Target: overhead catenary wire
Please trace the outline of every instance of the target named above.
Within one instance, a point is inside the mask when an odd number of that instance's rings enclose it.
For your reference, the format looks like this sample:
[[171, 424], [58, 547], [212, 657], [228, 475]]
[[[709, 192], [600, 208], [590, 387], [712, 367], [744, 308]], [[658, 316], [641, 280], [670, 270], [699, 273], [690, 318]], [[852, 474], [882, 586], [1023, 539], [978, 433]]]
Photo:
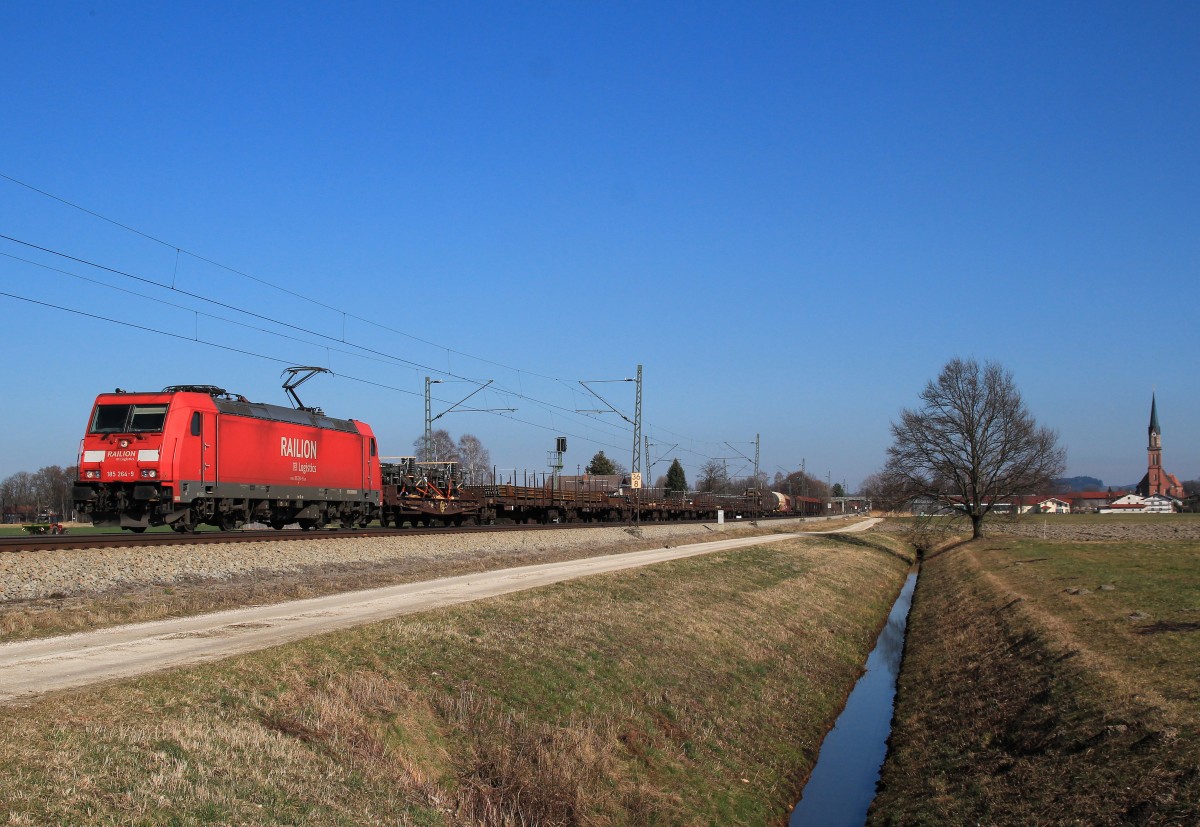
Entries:
[[[371, 354], [385, 358], [415, 370], [434, 372], [464, 381], [477, 382], [474, 378], [446, 372], [425, 364], [389, 354], [297, 325], [283, 321], [190, 291], [169, 287], [152, 279], [51, 248], [0, 233], [1, 239], [106, 272], [179, 294], [212, 305], [331, 342], [345, 344]], [[575, 413], [571, 409], [497, 385], [497, 391], [548, 409], [558, 410], [565, 413]], [[74, 274], [64, 270], [8, 254], [1, 254], [7, 257], [75, 277], [84, 279], [108, 288], [125, 292], [121, 288]], [[203, 314], [209, 317], [248, 327], [257, 331], [292, 339], [296, 341], [305, 341], [275, 331], [248, 326], [238, 322], [209, 314]], [[143, 294], [136, 294], [149, 300], [197, 313], [194, 308], [189, 308]]]
[[[319, 343], [275, 330], [260, 327], [135, 291], [15, 255], [0, 252], [5, 258], [81, 280], [101, 287], [195, 314], [197, 324], [201, 316], [292, 341], [315, 346]], [[252, 356], [279, 364], [291, 364], [292, 360], [267, 356], [261, 353], [200, 338], [198, 326], [191, 337], [185, 335], [7, 292], [0, 292], [2, 296], [40, 306], [183, 341], [187, 341], [247, 356]], [[172, 289], [151, 279], [0, 233], [0, 238], [90, 267], [163, 289]], [[336, 342], [336, 338], [296, 325], [281, 321], [188, 291], [174, 288], [172, 292], [299, 332]], [[347, 342], [349, 346], [385, 357], [378, 358], [324, 345], [327, 350], [388, 365], [437, 371], [427, 366]], [[617, 451], [623, 447], [603, 440], [596, 435], [570, 432], [563, 428], [548, 426], [519, 417], [508, 415], [507, 419], [532, 427], [565, 435]], [[338, 371], [336, 375], [347, 380], [412, 396], [422, 396], [417, 392]], [[574, 414], [571, 409], [498, 387], [499, 391], [545, 408]], [[589, 417], [591, 426], [613, 424]], [[477, 380], [450, 374], [456, 378], [472, 382]]]
[[[143, 332], [207, 346], [283, 365], [291, 365], [293, 360], [269, 355], [199, 338], [188, 337], [181, 334], [73, 308], [0, 290], [0, 296], [55, 310], [126, 327]], [[344, 373], [335, 373], [338, 378], [421, 398], [422, 393], [353, 375]], [[563, 431], [513, 416], [504, 415], [505, 417], [524, 424], [560, 433]], [[587, 440], [619, 451], [619, 446], [601, 443], [593, 439], [589, 440]], [[567, 433], [566, 435], [580, 439], [589, 439], [579, 434]]]
[[[424, 339], [411, 333], [367, 318], [217, 261], [98, 212], [0, 171], [0, 178], [49, 199], [171, 250], [176, 253], [170, 286], [165, 284], [51, 249], [5, 235], [0, 235], [4, 239], [93, 267], [150, 284], [161, 289], [168, 290], [239, 313], [243, 313], [264, 322], [284, 327], [331, 342], [341, 343], [381, 358], [371, 360], [418, 370], [424, 370], [466, 381], [478, 381], [455, 373], [450, 368], [450, 355], [454, 354], [482, 363], [517, 372], [518, 382], [523, 374], [569, 386], [569, 380], [517, 367], [491, 359], [462, 351]], [[342, 337], [338, 338], [234, 306], [193, 292], [181, 290], [177, 287], [179, 259], [184, 255], [237, 276], [342, 316]], [[447, 356], [447, 370], [442, 370], [346, 340], [345, 323], [347, 317], [445, 352]], [[260, 355], [234, 347], [211, 342], [202, 342], [197, 338], [193, 339], [131, 323], [110, 319], [10, 294], [3, 295], [108, 321], [191, 341], [195, 341], [234, 352], [250, 355]], [[549, 412], [558, 411], [566, 415], [577, 415], [573, 409], [527, 395], [522, 389], [515, 390], [502, 386], [496, 386], [495, 391], [543, 408]], [[717, 444], [711, 441], [698, 440], [647, 422], [647, 433], [669, 433], [692, 444]], [[238, 325], [260, 332], [300, 341], [305, 341], [278, 332], [256, 327], [210, 314], [203, 314], [207, 317]], [[352, 377], [340, 373], [337, 375], [413, 395], [421, 394], [385, 384]], [[548, 430], [562, 430], [508, 416], [515, 421]], [[680, 451], [712, 459], [707, 453], [690, 448], [680, 447]], [[602, 423], [606, 428], [615, 424], [593, 419], [592, 427]], [[601, 444], [596, 438], [571, 435], [586, 441]], [[338, 351], [359, 358], [372, 359], [361, 354]], [[623, 449], [616, 446], [606, 446], [618, 451]], [[617, 428], [621, 433], [630, 429]], [[114, 285], [106, 285], [119, 290]], [[144, 296], [154, 301], [162, 301]], [[194, 308], [189, 309], [199, 314]]]
[[[451, 348], [422, 338], [403, 330], [396, 329], [318, 300], [306, 295], [245, 272], [157, 237], [42, 189], [0, 171], [0, 177], [12, 183], [167, 248], [228, 272], [314, 305], [374, 326], [432, 347], [488, 364], [512, 370], [521, 370], [512, 366]], [[526, 370], [531, 375], [554, 381], [565, 381], [558, 378]]]

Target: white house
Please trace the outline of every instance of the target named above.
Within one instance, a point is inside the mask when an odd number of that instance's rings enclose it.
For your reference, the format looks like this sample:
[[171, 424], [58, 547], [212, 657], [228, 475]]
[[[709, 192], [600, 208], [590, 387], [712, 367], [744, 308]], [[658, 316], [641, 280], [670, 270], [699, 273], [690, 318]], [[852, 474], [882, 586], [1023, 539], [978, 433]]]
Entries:
[[1181, 504], [1178, 500], [1162, 494], [1156, 494], [1145, 497], [1135, 494], [1129, 494], [1111, 502], [1108, 506], [1099, 509], [1099, 513], [1174, 513], [1179, 510]]
[[1018, 499], [1019, 507], [1019, 513], [1027, 513], [1031, 512], [1045, 514], [1053, 513], [1058, 514], [1066, 514], [1071, 512], [1071, 503], [1056, 497], [1041, 497], [1033, 499], [1023, 497]]
[[1105, 514], [1116, 513], [1145, 513], [1146, 507], [1146, 498], [1136, 494], [1128, 494], [1110, 502], [1108, 505], [1099, 509], [1099, 513]]
[[1144, 511], [1147, 513], [1174, 513], [1179, 510], [1180, 502], [1168, 496], [1161, 494], [1156, 494], [1145, 498], [1144, 503]]

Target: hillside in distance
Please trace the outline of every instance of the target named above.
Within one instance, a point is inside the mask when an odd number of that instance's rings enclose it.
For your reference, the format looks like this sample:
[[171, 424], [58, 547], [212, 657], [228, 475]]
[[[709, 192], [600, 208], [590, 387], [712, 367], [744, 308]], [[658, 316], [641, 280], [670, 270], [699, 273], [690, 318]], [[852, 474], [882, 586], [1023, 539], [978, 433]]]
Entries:
[[1053, 480], [1052, 484], [1056, 492], [1065, 493], [1079, 491], [1091, 491], [1104, 490], [1104, 484], [1102, 480], [1088, 476], [1076, 476], [1068, 478], [1061, 478]]

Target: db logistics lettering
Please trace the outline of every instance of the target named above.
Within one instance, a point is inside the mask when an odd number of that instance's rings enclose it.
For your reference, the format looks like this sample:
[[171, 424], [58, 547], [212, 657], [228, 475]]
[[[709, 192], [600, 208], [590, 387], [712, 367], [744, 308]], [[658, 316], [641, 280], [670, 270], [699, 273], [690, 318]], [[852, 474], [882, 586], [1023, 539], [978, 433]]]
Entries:
[[317, 459], [317, 445], [316, 441], [291, 437], [281, 437], [281, 456], [308, 459]]

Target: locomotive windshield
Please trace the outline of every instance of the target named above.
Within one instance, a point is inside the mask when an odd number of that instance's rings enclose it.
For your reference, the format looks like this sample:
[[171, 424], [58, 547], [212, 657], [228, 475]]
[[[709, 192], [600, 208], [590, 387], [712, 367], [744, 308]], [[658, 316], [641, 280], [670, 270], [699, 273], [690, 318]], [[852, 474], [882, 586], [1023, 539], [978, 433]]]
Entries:
[[167, 405], [110, 404], [97, 406], [89, 433], [141, 433], [162, 431], [167, 410]]

